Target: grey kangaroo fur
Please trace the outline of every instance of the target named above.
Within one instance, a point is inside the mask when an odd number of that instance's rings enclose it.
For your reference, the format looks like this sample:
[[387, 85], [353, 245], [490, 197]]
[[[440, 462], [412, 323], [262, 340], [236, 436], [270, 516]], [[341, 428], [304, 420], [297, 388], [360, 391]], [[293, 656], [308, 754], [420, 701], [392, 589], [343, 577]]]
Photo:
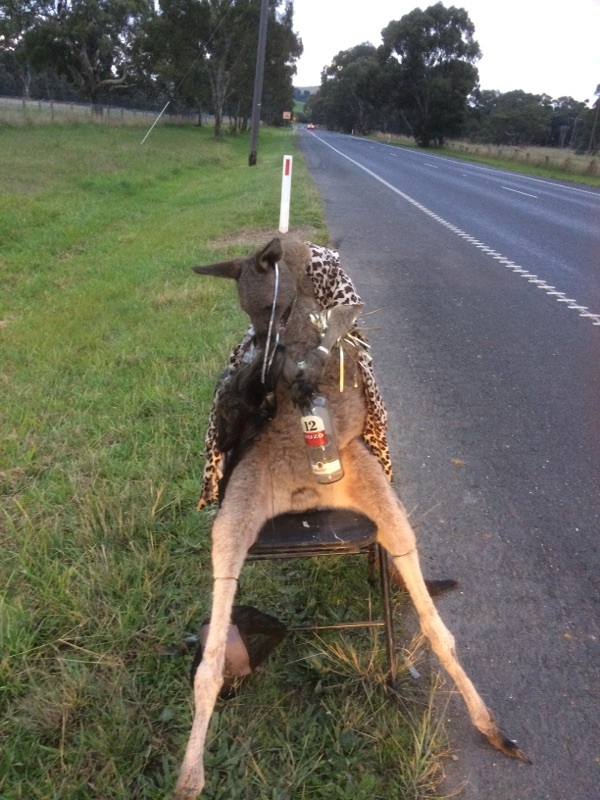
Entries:
[[[362, 438], [367, 410], [361, 374], [354, 366], [353, 348], [342, 339], [353, 328], [360, 306], [341, 306], [332, 309], [324, 337], [309, 320], [309, 313], [321, 311], [304, 268], [310, 257], [308, 246], [287, 237], [276, 238], [252, 257], [192, 269], [201, 274], [236, 280], [240, 303], [255, 328], [259, 351], [256, 362], [248, 367], [247, 381], [256, 386], [256, 373], [262, 365], [265, 348], [272, 354], [267, 332], [280, 332], [279, 347], [265, 380], [265, 398], [256, 397], [251, 402], [249, 426], [239, 415], [236, 406], [228, 408], [227, 391], [222, 402], [220, 436], [235, 439], [237, 429], [245, 440], [234, 465], [212, 529], [213, 594], [210, 629], [203, 657], [194, 679], [195, 717], [176, 789], [176, 800], [196, 798], [204, 787], [203, 754], [207, 729], [222, 682], [226, 636], [239, 575], [248, 551], [268, 517], [291, 511], [299, 512], [316, 507], [339, 507], [355, 509], [369, 516], [377, 526], [377, 536], [401, 576], [419, 616], [420, 625], [438, 659], [454, 681], [465, 702], [473, 725], [497, 748], [510, 756], [529, 760], [511, 739], [500, 729], [457, 659], [454, 639], [439, 616], [425, 584], [420, 567], [415, 537], [404, 509], [387, 480], [378, 459], [367, 449]], [[334, 484], [319, 484], [314, 480], [308, 464], [296, 404], [316, 389], [326, 396], [336, 430], [345, 476]], [[345, 351], [345, 384], [343, 394], [339, 390], [339, 341]], [[275, 294], [276, 264], [279, 275]]]

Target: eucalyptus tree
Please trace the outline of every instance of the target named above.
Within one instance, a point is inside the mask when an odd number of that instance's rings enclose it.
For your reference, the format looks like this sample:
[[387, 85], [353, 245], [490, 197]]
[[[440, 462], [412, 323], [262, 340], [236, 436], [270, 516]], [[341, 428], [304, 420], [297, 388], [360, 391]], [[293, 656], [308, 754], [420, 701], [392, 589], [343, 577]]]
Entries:
[[474, 65], [481, 55], [478, 43], [474, 39], [474, 26], [465, 9], [445, 6], [440, 2], [423, 10], [417, 8], [396, 21], [391, 21], [382, 32], [384, 55], [396, 75], [396, 103], [413, 136], [421, 146], [427, 147], [434, 143], [441, 145], [446, 137], [460, 134], [466, 113], [467, 98], [478, 83], [478, 71]]
[[[229, 113], [235, 127], [250, 114], [256, 61], [260, 0], [159, 0], [155, 14], [146, 26], [137, 46], [137, 61], [146, 77], [170, 96], [177, 96], [180, 101], [208, 104], [214, 116], [216, 138], [222, 137], [225, 113]], [[281, 111], [291, 108], [293, 97], [292, 77], [295, 63], [302, 51], [302, 44], [292, 30], [293, 16], [293, 3], [280, 0], [269, 0], [269, 13], [264, 94], [272, 108], [279, 106]]]
[[153, 13], [146, 21], [133, 46], [133, 57], [138, 78], [147, 93], [157, 95], [163, 104], [166, 100], [173, 106], [196, 109], [199, 113], [209, 105], [211, 96], [206, 67], [207, 47], [213, 25], [209, 3], [196, 0], [160, 0]]
[[382, 89], [383, 66], [379, 58], [377, 49], [371, 43], [363, 43], [344, 51], [340, 51], [323, 71], [321, 85], [317, 93], [309, 98], [307, 112], [313, 116], [314, 120], [337, 130], [365, 134], [377, 127], [381, 127], [380, 122], [384, 115], [385, 99]]
[[578, 123], [581, 121], [586, 109], [586, 104], [571, 97], [563, 97], [552, 100], [551, 139], [552, 146], [566, 147], [575, 145]]
[[87, 100], [96, 105], [105, 92], [111, 89], [128, 87], [131, 68], [130, 48], [143, 20], [152, 12], [152, 0], [59, 0], [55, 2], [33, 2], [29, 0], [9, 0], [0, 4], [0, 33], [3, 48], [12, 50], [26, 71], [51, 69], [74, 85]]
[[470, 114], [477, 119], [477, 127], [471, 132], [478, 140], [495, 144], [524, 145], [546, 145], [550, 143], [553, 112], [553, 104], [550, 96], [532, 94], [519, 90], [502, 93], [496, 91], [474, 92]]
[[282, 111], [293, 111], [294, 90], [293, 83], [296, 72], [296, 63], [303, 53], [302, 41], [293, 29], [293, 21], [294, 9], [293, 2], [288, 1], [272, 8], [268, 31], [262, 104], [263, 112], [263, 119], [273, 122], [282, 120]]
[[55, 3], [37, 3], [20, 0], [0, 0], [0, 70], [3, 74], [3, 85], [10, 86], [18, 81], [24, 98], [29, 96], [32, 77], [30, 66], [24, 56], [23, 36], [33, 25], [38, 7], [41, 14], [55, 9]]
[[[208, 48], [209, 55], [206, 62], [211, 88], [215, 118], [215, 136], [220, 135], [223, 113], [229, 109], [231, 119], [235, 120], [233, 127], [245, 127], [251, 114], [255, 73], [261, 0], [211, 0], [223, 8], [223, 23], [216, 28]], [[283, 110], [291, 110], [293, 103], [293, 75], [295, 71], [295, 63], [302, 53], [302, 44], [293, 30], [293, 1], [269, 0], [269, 17], [268, 21], [261, 117], [272, 122], [281, 119]]]

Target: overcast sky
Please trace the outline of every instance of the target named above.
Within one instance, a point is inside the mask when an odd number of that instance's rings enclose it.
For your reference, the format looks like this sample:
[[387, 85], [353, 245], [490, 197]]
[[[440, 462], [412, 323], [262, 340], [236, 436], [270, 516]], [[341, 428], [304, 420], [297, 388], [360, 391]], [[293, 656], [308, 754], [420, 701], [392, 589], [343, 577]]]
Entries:
[[[600, 0], [452, 0], [447, 0], [444, 5], [466, 8], [475, 27], [475, 36], [483, 55], [478, 64], [481, 89], [493, 89], [505, 92], [518, 89], [537, 94], [546, 93], [554, 98], [570, 96], [577, 100], [594, 100], [594, 92], [600, 81]], [[420, 3], [416, 0], [294, 0], [294, 28], [304, 44], [304, 53], [297, 65], [298, 71], [293, 83], [298, 87], [319, 86], [322, 67], [329, 65], [336, 54], [368, 40], [377, 47], [381, 44], [381, 31], [391, 20], [397, 20], [417, 7], [424, 9], [437, 1], [431, 0]]]

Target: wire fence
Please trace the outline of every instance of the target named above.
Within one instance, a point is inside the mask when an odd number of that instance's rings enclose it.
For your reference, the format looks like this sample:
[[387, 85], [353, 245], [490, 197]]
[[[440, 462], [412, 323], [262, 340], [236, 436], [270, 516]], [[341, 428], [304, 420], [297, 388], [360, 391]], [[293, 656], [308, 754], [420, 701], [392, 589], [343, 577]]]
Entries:
[[[114, 126], [137, 125], [152, 125], [158, 118], [161, 110], [140, 110], [107, 105], [93, 105], [75, 102], [35, 100], [10, 97], [0, 97], [0, 124], [17, 125], [87, 123]], [[207, 114], [195, 112], [171, 113], [166, 111], [157, 124], [170, 124], [193, 125], [209, 123], [212, 118]]]
[[547, 169], [554, 169], [570, 173], [595, 176], [600, 175], [600, 157], [587, 154], [578, 154], [568, 148], [560, 148], [527, 146], [517, 147], [489, 145], [479, 145], [462, 142], [450, 142], [449, 147], [467, 155], [481, 155], [494, 158], [503, 161], [510, 161]]

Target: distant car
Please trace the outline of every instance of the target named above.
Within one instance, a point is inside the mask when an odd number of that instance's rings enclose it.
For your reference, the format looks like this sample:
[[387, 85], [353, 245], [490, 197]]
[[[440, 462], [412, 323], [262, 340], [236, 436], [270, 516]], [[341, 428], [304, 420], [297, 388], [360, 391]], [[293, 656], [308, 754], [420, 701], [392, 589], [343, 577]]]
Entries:
[[313, 130], [315, 129], [315, 125], [313, 123], [309, 123], [307, 126], [308, 131], [309, 130]]

